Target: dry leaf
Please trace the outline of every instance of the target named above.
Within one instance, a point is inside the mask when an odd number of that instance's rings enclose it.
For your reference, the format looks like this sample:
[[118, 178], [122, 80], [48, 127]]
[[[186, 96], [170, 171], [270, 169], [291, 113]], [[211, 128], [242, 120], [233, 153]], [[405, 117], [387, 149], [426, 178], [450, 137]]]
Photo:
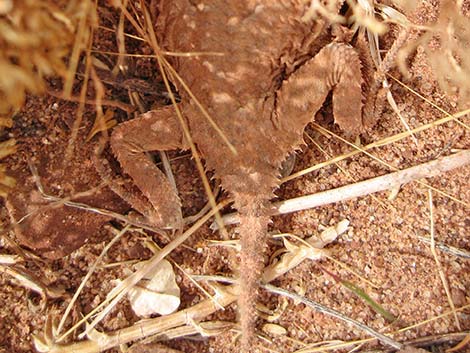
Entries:
[[263, 276], [265, 278], [270, 278], [277, 277], [287, 272], [291, 269], [295, 267], [308, 258], [314, 260], [319, 259], [325, 255], [326, 251], [321, 249], [314, 248], [314, 247], [303, 244], [297, 245], [292, 243], [284, 238], [283, 240], [286, 251], [281, 257], [279, 261], [266, 267]]
[[258, 312], [260, 318], [261, 318], [266, 321], [271, 322], [277, 321], [283, 315], [286, 310], [288, 305], [288, 300], [284, 297], [282, 297], [280, 305], [279, 305], [273, 310], [265, 306], [260, 303], [257, 303], [256, 308]]
[[323, 247], [335, 240], [338, 236], [346, 231], [349, 224], [349, 220], [344, 220], [333, 226], [326, 228], [321, 234], [319, 238], [313, 236], [304, 240], [306, 241], [298, 245], [291, 242], [285, 238], [283, 238], [285, 249], [285, 253], [281, 257], [279, 261], [266, 267], [263, 277], [268, 278], [277, 277], [287, 272], [298, 265], [306, 259], [317, 260], [321, 258], [327, 254], [327, 250], [323, 250]]
[[116, 125], [117, 125], [117, 120], [114, 119], [114, 110], [110, 109], [109, 109], [102, 115], [97, 115], [96, 120], [95, 118], [94, 124], [90, 132], [87, 137], [86, 141], [88, 142], [89, 141], [98, 133], [109, 129]]
[[315, 237], [311, 237], [306, 239], [307, 242], [314, 247], [318, 248], [322, 248], [326, 245], [334, 241], [337, 237], [345, 232], [349, 226], [349, 222], [346, 218], [335, 225], [325, 228], [320, 235], [320, 240], [315, 239]]
[[[153, 314], [166, 315], [172, 313], [178, 309], [180, 302], [180, 290], [175, 280], [175, 274], [171, 264], [166, 260], [162, 260], [155, 270], [143, 278], [137, 285], [129, 291], [128, 296], [130, 302], [133, 310], [139, 317], [148, 317]], [[145, 265], [145, 263], [141, 263], [135, 266], [139, 268]]]

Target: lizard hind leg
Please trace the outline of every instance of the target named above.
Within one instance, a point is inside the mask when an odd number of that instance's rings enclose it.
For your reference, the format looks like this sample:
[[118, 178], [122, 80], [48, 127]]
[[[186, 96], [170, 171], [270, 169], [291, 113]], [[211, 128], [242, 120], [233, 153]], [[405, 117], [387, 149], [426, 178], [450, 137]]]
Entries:
[[131, 206], [141, 213], [151, 225], [162, 228], [177, 226], [181, 224], [181, 204], [176, 192], [171, 184], [164, 174], [154, 163], [146, 152], [168, 150], [184, 148], [183, 135], [179, 122], [175, 115], [173, 106], [169, 106], [156, 110], [150, 111], [134, 119], [118, 125], [113, 131], [110, 142], [113, 152], [120, 163], [122, 168], [130, 177], [143, 194], [145, 202], [135, 202], [136, 198], [128, 199]]

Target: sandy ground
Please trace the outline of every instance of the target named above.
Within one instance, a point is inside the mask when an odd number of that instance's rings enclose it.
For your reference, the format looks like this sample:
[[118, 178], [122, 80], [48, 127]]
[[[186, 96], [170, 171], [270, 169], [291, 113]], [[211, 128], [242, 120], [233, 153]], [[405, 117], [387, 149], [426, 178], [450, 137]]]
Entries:
[[[404, 342], [418, 338], [470, 330], [470, 311], [468, 307], [455, 316], [449, 315], [450, 305], [429, 245], [418, 237], [430, 237], [431, 225], [428, 189], [432, 188], [435, 241], [469, 252], [470, 248], [469, 232], [470, 170], [468, 165], [436, 177], [403, 185], [393, 199], [385, 192], [283, 216], [273, 217], [272, 233], [289, 232], [303, 238], [318, 235], [321, 229], [347, 219], [350, 223], [348, 230], [327, 247], [331, 258], [316, 262], [307, 260], [272, 283], [334, 309], [378, 331], [386, 333], [429, 320], [417, 327], [392, 335], [395, 340]], [[47, 316], [60, 317], [85, 274], [114, 234], [112, 229], [122, 229], [122, 223], [109, 216], [62, 205], [53, 205], [42, 197], [32, 177], [28, 162], [35, 166], [46, 194], [64, 198], [87, 192], [75, 201], [125, 214], [130, 207], [106, 187], [95, 189], [102, 181], [94, 169], [92, 158], [99, 139], [85, 140], [94, 120], [93, 108], [87, 105], [72, 160], [63, 161], [78, 105], [49, 96], [40, 98], [30, 97], [22, 111], [15, 117], [15, 126], [7, 133], [18, 140], [19, 152], [5, 160], [19, 184], [6, 202], [1, 214], [6, 228], [30, 211], [35, 214], [10, 230], [8, 236], [41, 258], [24, 257], [14, 268], [64, 295], [44, 300], [6, 272], [0, 273], [0, 352], [33, 352], [32, 337], [43, 333]], [[400, 169], [430, 161], [458, 150], [470, 148], [468, 117], [463, 117], [467, 127], [451, 122], [428, 129], [415, 135], [370, 151], [375, 158], [361, 154], [285, 183], [277, 193], [279, 199], [287, 199], [330, 189], [390, 173], [391, 169], [381, 161]], [[267, 307], [281, 312], [272, 323], [286, 328], [285, 334], [262, 333], [266, 338], [263, 345], [273, 352], [292, 352], [312, 343], [326, 341], [351, 341], [369, 337], [366, 333], [343, 322], [320, 313], [303, 304], [263, 291], [260, 300]], [[211, 240], [220, 240], [219, 234], [211, 231], [208, 222], [168, 257], [182, 269], [175, 269], [177, 282], [181, 289], [181, 308], [188, 308], [206, 297], [188, 278], [188, 274], [206, 274], [231, 275], [229, 250], [209, 245]], [[142, 243], [150, 237], [161, 247], [168, 242], [163, 236], [133, 229], [108, 251], [104, 263], [121, 263], [116, 267], [99, 268], [86, 285], [74, 307], [67, 325], [77, 321], [105, 298], [114, 285], [113, 280], [123, 277], [130, 260], [150, 258], [151, 253]], [[195, 165], [187, 152], [171, 152], [170, 157], [185, 216], [196, 214], [207, 202]], [[461, 110], [455, 99], [440, 90], [426, 56], [421, 49], [410, 61], [411, 77], [405, 83], [447, 112], [455, 113]], [[437, 249], [438, 259], [450, 290], [450, 298], [457, 309], [470, 304], [470, 259]], [[393, 83], [391, 91], [405, 120], [413, 128], [441, 119], [445, 115], [399, 84]], [[307, 139], [307, 146], [298, 154], [294, 172], [350, 151], [351, 147], [335, 138], [322, 135], [312, 126], [306, 131], [323, 150]], [[231, 352], [235, 350], [235, 332], [228, 331], [209, 338], [196, 335], [163, 342], [168, 346], [186, 352]], [[392, 109], [387, 105], [375, 129], [360, 138], [363, 145], [400, 133], [405, 129]], [[97, 327], [109, 333], [129, 326], [139, 320], [124, 299]], [[399, 319], [390, 324], [348, 288], [335, 280], [329, 273], [357, 285]], [[148, 59], [139, 59], [132, 62], [135, 77], [161, 87], [158, 74]], [[236, 310], [233, 304], [206, 319], [236, 322]], [[100, 33], [96, 43], [103, 51], [115, 51], [112, 34]], [[127, 101], [126, 90], [117, 85], [107, 85], [109, 99]], [[322, 126], [341, 134], [330, 122], [331, 107], [326, 103], [319, 119]], [[1, 243], [1, 254], [15, 254], [15, 250], [3, 237]], [[160, 105], [167, 104], [159, 89], [158, 97], [147, 95], [146, 102], [158, 101]], [[450, 341], [443, 344], [433, 344], [433, 351], [438, 353], [457, 342]], [[282, 246], [279, 240], [270, 242], [268, 257]], [[394, 35], [393, 31], [384, 39], [383, 48], [389, 48]], [[122, 111], [116, 110], [116, 118], [121, 121], [128, 118]], [[106, 12], [105, 25], [110, 26], [115, 19]], [[374, 287], [354, 275], [352, 271], [372, 282]], [[399, 71], [391, 71], [392, 76], [401, 77]], [[266, 321], [260, 318], [259, 329]], [[77, 340], [78, 331], [70, 340]]]

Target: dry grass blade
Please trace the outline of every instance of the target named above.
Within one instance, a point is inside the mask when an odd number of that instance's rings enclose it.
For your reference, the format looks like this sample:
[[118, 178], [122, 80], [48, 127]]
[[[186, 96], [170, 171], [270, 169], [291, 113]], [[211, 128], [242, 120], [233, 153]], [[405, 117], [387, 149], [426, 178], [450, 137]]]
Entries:
[[4, 158], [9, 155], [15, 152], [16, 152], [16, 145], [15, 147], [16, 142], [14, 139], [10, 139], [6, 141], [0, 143], [0, 159]]
[[[72, 96], [66, 97], [62, 94], [59, 94], [51, 90], [47, 90], [47, 94], [60, 99], [72, 102], [81, 103], [89, 105], [96, 105], [96, 101], [93, 99], [83, 99], [79, 97]], [[128, 104], [114, 100], [102, 99], [102, 105], [105, 106], [115, 107], [124, 111], [124, 112], [131, 113], [136, 109]]]
[[260, 286], [273, 293], [279, 294], [287, 297], [301, 302], [315, 310], [322, 313], [336, 318], [340, 320], [350, 324], [371, 335], [383, 343], [383, 344], [388, 345], [396, 349], [400, 349], [404, 346], [400, 343], [395, 341], [389, 337], [384, 335], [361, 323], [345, 316], [334, 309], [328, 308], [307, 298], [300, 296], [296, 294], [274, 286], [268, 284]]
[[[465, 259], [470, 259], [470, 251], [453, 247], [443, 243], [438, 242], [434, 242], [436, 247], [445, 252], [454, 256], [461, 257]], [[420, 236], [418, 236], [418, 239], [429, 244], [431, 243], [431, 240], [428, 238]]]
[[[74, 38], [75, 42], [74, 41], [73, 49], [70, 55], [69, 67], [66, 73], [63, 92], [65, 97], [69, 97], [72, 91], [73, 84], [78, 63], [80, 56], [85, 49], [89, 55], [90, 51], [90, 43], [93, 37], [93, 29], [97, 24], [96, 9], [94, 3], [90, 0], [79, 1], [80, 7], [77, 13], [78, 18], [78, 22], [76, 34]], [[84, 85], [86, 86], [87, 82], [85, 80]]]
[[206, 322], [201, 322], [194, 325], [190, 325], [182, 326], [167, 330], [155, 335], [146, 338], [140, 342], [142, 344], [151, 343], [151, 342], [176, 339], [195, 335], [199, 334], [205, 337], [209, 337], [218, 335], [234, 327], [234, 323], [230, 322], [218, 321], [204, 321]]
[[[173, 52], [161, 50], [160, 54], [164, 56], [177, 57], [188, 57], [186, 58], [197, 56], [222, 56], [225, 54], [218, 52], [196, 52], [198, 51], [192, 52]], [[125, 53], [121, 55], [126, 57], [147, 58], [156, 58], [156, 54], [141, 54]], [[118, 56], [121, 54], [114, 52], [105, 51], [97, 50], [91, 50], [92, 53], [97, 53], [114, 56]], [[144, 41], [142, 38], [128, 35], [134, 39]]]
[[416, 146], [418, 146], [418, 142], [416, 137], [411, 131], [411, 129], [409, 125], [401, 113], [392, 94], [390, 90], [388, 89], [386, 94], [387, 100], [389, 104], [397, 116], [399, 117], [400, 121], [405, 128], [410, 134]]
[[330, 256], [327, 255], [326, 258], [331, 261], [338, 265], [340, 267], [344, 269], [352, 275], [357, 278], [371, 287], [376, 289], [381, 287], [383, 285], [375, 283], [362, 276], [361, 274], [357, 273], [352, 269], [343, 263]]
[[430, 249], [434, 259], [436, 263], [436, 268], [444, 288], [448, 301], [450, 307], [454, 314], [455, 323], [458, 330], [462, 330], [460, 324], [455, 308], [450, 291], [448, 282], [445, 276], [442, 266], [435, 249], [434, 218], [434, 210], [432, 192], [431, 190], [428, 190], [428, 195], [430, 218], [430, 238], [431, 240], [430, 245]]
[[347, 1], [353, 12], [353, 20], [355, 25], [365, 27], [369, 31], [373, 33], [381, 35], [387, 32], [388, 28], [387, 24], [377, 20], [375, 17], [373, 5], [370, 3], [374, 3], [372, 1], [364, 0], [358, 0], [357, 3], [350, 0]]
[[94, 124], [91, 130], [86, 139], [88, 143], [97, 133], [101, 132], [106, 131], [111, 128], [117, 124], [117, 120], [115, 119], [114, 118], [114, 111], [110, 109], [109, 109], [103, 114], [97, 114], [97, 116], [94, 122]]
[[112, 71], [113, 75], [117, 75], [118, 71], [126, 71], [126, 61], [127, 61], [125, 45], [126, 45], [125, 40], [125, 31], [124, 33], [125, 17], [121, 11], [119, 18], [119, 22], [116, 30], [115, 30], [117, 46], [118, 46], [118, 58], [114, 67]]
[[[92, 68], [92, 63], [90, 51], [92, 43], [92, 37], [90, 37], [88, 44], [88, 49], [86, 53], [85, 66], [85, 72], [84, 77], [83, 84], [80, 91], [80, 102], [78, 108], [76, 112], [76, 116], [74, 121], [71, 134], [65, 153], [64, 164], [64, 168], [71, 159], [75, 144], [78, 136], [78, 132], [82, 122], [85, 105], [85, 103], [90, 75]], [[68, 97], [71, 95], [66, 93], [65, 88], [64, 89], [64, 96]]]
[[[88, 16], [84, 11], [86, 6], [93, 3], [89, 0], [85, 1], [70, 1], [63, 10], [54, 1], [40, 0], [27, 0], [18, 2], [10, 2], [11, 6], [3, 9], [0, 20], [0, 117], [9, 116], [21, 107], [27, 92], [37, 94], [44, 91], [44, 77], [53, 75], [66, 76], [66, 70], [65, 60], [73, 46], [78, 34], [77, 27], [81, 28], [81, 36], [86, 36], [89, 32], [86, 26], [79, 26], [81, 15]], [[68, 75], [74, 76], [75, 71], [70, 70]]]
[[420, 327], [429, 323], [443, 318], [452, 315], [454, 315], [454, 313], [461, 312], [470, 309], [470, 304], [468, 304], [453, 310], [449, 310], [441, 314], [426, 320], [424, 320], [415, 324], [410, 325], [399, 330], [396, 331], [399, 332], [405, 332], [410, 330], [416, 328]]
[[[373, 342], [376, 338], [369, 338], [365, 339], [357, 340], [325, 345], [319, 347], [319, 343], [315, 343], [294, 352], [295, 353], [317, 353], [329, 351], [333, 351], [350, 347], [356, 347], [362, 344]], [[434, 344], [432, 343], [441, 344], [439, 343], [453, 342], [464, 339], [468, 332], [463, 332], [461, 333], [455, 333], [439, 335], [414, 339], [403, 343], [404, 345], [417, 346], [426, 346]], [[393, 335], [409, 331], [413, 329], [427, 324], [432, 321], [434, 321], [453, 314], [452, 310], [447, 312], [433, 318], [389, 333], [391, 335]], [[457, 309], [458, 312], [466, 310], [470, 308], [470, 304]], [[353, 348], [355, 352], [357, 348]]]
[[[103, 84], [98, 77], [94, 66], [91, 66], [91, 76], [94, 86], [96, 92], [95, 107], [96, 115], [94, 123], [92, 128], [86, 139], [86, 142], [89, 142], [94, 135], [99, 132], [103, 132], [107, 135], [107, 130], [111, 127], [117, 124], [117, 120], [113, 119], [114, 113], [111, 109], [105, 112], [104, 114], [102, 102], [105, 95], [105, 90]], [[94, 60], [91, 56], [91, 60]]]
[[[468, 130], [470, 129], [470, 127], [458, 119], [461, 117], [463, 117], [467, 116], [468, 118], [469, 109], [467, 109], [461, 112], [455, 114], [451, 114], [446, 111], [433, 102], [422, 95], [418, 92], [414, 90], [410, 87], [394, 77], [390, 75], [388, 75], [388, 76], [403, 87], [405, 88], [424, 101], [429, 104], [440, 112], [444, 114], [451, 119]], [[414, 131], [410, 131], [411, 134]]]
[[5, 273], [11, 276], [22, 286], [40, 295], [42, 300], [42, 305], [45, 305], [47, 298], [62, 298], [65, 294], [65, 290], [47, 286], [42, 280], [24, 268], [17, 267], [13, 266], [8, 266], [0, 265], [0, 272]]
[[21, 262], [21, 257], [17, 255], [14, 255], [0, 254], [0, 265], [13, 265], [17, 263]]

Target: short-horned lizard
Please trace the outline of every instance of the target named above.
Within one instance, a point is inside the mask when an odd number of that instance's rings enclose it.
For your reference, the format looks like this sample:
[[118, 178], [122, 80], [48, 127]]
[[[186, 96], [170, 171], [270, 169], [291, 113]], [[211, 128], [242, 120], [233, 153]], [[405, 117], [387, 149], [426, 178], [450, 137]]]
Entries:
[[[159, 44], [163, 50], [184, 53], [222, 53], [223, 55], [194, 55], [169, 59], [177, 72], [214, 120], [237, 153], [233, 152], [202, 113], [190, 95], [175, 82], [181, 96], [179, 107], [189, 127], [192, 138], [208, 169], [214, 170], [222, 185], [232, 196], [241, 221], [239, 231], [241, 240], [240, 295], [238, 300], [242, 335], [242, 352], [252, 351], [256, 314], [257, 284], [264, 266], [263, 255], [269, 219], [268, 212], [273, 193], [279, 184], [279, 169], [287, 155], [303, 143], [303, 130], [320, 108], [329, 92], [333, 90], [333, 110], [336, 123], [343, 129], [353, 134], [361, 132], [367, 118], [364, 106], [366, 85], [362, 78], [363, 65], [359, 54], [353, 47], [334, 38], [326, 20], [304, 18], [311, 0], [210, 0], [202, 1], [178, 0], [161, 0], [156, 27]], [[145, 151], [189, 148], [172, 105], [162, 109], [150, 111], [115, 128], [111, 137], [112, 149], [123, 168], [132, 178], [152, 207], [147, 207], [139, 202], [131, 202], [132, 206], [144, 215], [152, 225], [163, 226], [176, 223], [181, 216], [179, 200], [168, 180], [146, 155]]]

